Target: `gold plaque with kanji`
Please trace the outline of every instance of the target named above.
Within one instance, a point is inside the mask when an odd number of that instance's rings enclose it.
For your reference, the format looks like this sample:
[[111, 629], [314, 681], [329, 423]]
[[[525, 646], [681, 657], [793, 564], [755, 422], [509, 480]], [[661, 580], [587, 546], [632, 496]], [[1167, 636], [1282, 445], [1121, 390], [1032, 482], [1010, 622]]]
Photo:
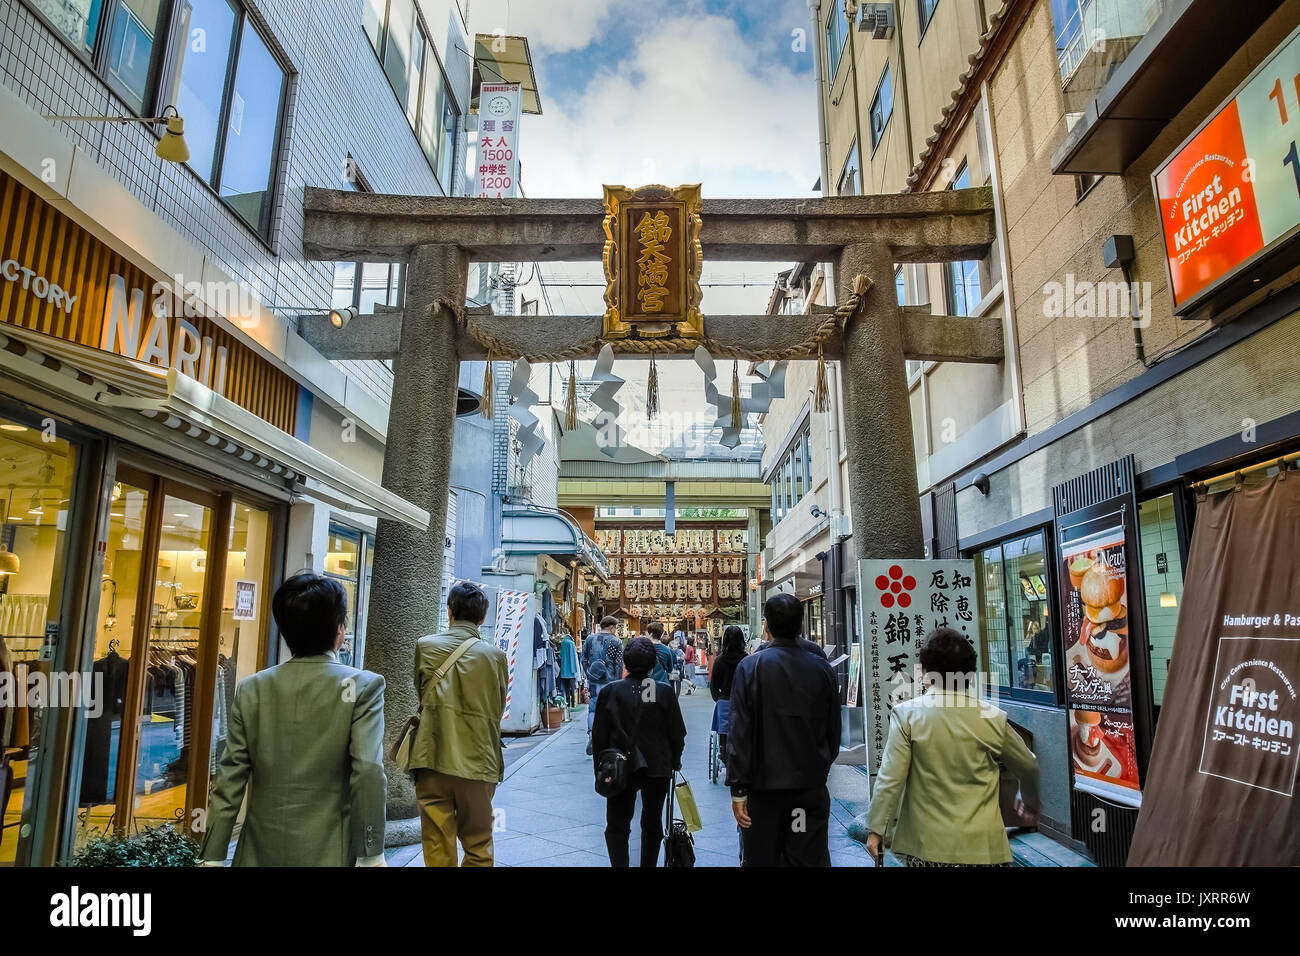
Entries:
[[671, 188], [655, 184], [633, 190], [620, 186], [604, 186], [605, 238], [603, 261], [606, 283], [603, 339], [697, 339], [703, 336], [703, 318], [699, 308], [702, 296], [700, 281], [702, 265], [700, 184]]

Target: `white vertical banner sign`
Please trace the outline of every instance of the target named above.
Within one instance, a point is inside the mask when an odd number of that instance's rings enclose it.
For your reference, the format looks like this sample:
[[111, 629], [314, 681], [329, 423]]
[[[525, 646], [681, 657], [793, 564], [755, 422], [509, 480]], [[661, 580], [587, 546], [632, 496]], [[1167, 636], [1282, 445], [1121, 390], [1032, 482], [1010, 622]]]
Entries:
[[524, 621], [530, 618], [529, 611], [532, 594], [528, 592], [501, 589], [498, 593], [494, 643], [508, 658], [508, 681], [506, 705], [503, 719], [509, 718], [515, 689], [516, 665]]
[[973, 561], [952, 559], [928, 560], [859, 559], [856, 572], [858, 601], [859, 633], [863, 635], [863, 661], [866, 695], [865, 734], [870, 772], [873, 776], [879, 769], [889, 728], [889, 714], [894, 703], [915, 697], [922, 677], [918, 652], [929, 632], [938, 627], [949, 627], [964, 635], [974, 645], [978, 635], [977, 594]]
[[518, 145], [521, 108], [521, 88], [519, 84], [497, 83], [483, 83], [480, 90], [479, 129], [477, 148], [477, 171], [472, 195], [476, 198], [511, 198], [516, 197], [519, 173]]

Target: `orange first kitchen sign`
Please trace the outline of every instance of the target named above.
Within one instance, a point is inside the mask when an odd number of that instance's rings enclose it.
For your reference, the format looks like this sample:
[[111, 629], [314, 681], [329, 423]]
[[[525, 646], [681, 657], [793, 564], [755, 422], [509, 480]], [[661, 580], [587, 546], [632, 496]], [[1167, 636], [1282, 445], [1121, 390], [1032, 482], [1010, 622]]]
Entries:
[[1300, 33], [1298, 29], [1277, 49], [1244, 86], [1153, 175], [1154, 187], [1159, 205], [1175, 311], [1184, 312], [1210, 288], [1300, 229], [1300, 154], [1296, 153], [1300, 132]]

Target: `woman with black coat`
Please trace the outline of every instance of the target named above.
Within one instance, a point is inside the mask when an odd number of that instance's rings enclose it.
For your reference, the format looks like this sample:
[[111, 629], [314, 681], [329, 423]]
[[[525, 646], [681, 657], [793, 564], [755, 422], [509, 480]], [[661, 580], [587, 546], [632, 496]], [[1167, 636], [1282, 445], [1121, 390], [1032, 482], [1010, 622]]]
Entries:
[[719, 735], [719, 753], [725, 756], [729, 721], [729, 701], [734, 674], [738, 664], [746, 655], [744, 634], [740, 627], [732, 624], [724, 630], [721, 649], [718, 657], [714, 663], [710, 685], [711, 694], [716, 703], [714, 712], [712, 729]]
[[670, 684], [651, 681], [648, 676], [656, 661], [654, 642], [643, 636], [630, 640], [622, 657], [629, 676], [604, 686], [597, 699], [593, 728], [593, 753], [598, 766], [601, 751], [614, 747], [628, 755], [628, 784], [620, 793], [608, 796], [605, 838], [611, 867], [629, 867], [629, 840], [638, 792], [642, 799], [640, 867], [656, 867], [663, 836], [665, 802], [675, 771], [679, 770], [687, 732], [676, 696]]

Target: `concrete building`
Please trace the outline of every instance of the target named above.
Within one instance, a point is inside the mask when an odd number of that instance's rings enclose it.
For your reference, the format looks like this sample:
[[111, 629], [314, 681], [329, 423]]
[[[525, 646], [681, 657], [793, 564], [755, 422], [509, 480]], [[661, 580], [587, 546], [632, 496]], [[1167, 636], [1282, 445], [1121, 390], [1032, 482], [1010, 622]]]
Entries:
[[[1198, 496], [1234, 486], [1212, 480], [1239, 470], [1246, 485], [1267, 482], [1300, 446], [1300, 394], [1292, 374], [1297, 307], [1294, 180], [1285, 132], [1293, 107], [1300, 5], [1280, 0], [1240, 6], [1226, 19], [1221, 4], [1196, 0], [1013, 0], [962, 4], [949, 0], [900, 0], [894, 3], [816, 4], [825, 192], [934, 190], [969, 184], [993, 186], [999, 240], [981, 263], [903, 268], [897, 281], [900, 302], [931, 303], [936, 313], [1002, 315], [1007, 357], [998, 366], [912, 364], [913, 424], [929, 554], [975, 559], [980, 592], [980, 662], [1006, 709], [1040, 758], [1044, 784], [1044, 831], [1111, 864], [1124, 862], [1153, 744], [1181, 601], [1182, 569], [1195, 528]], [[1120, 521], [1114, 561], [1128, 563], [1124, 624], [1132, 656], [1116, 692], [1125, 700], [1105, 717], [1110, 763], [1095, 768], [1071, 746], [1092, 720], [1069, 676], [1084, 639], [1064, 631], [1076, 585], [1064, 571], [1079, 519], [1108, 511]], [[1174, 233], [1189, 214], [1176, 192], [1200, 165], [1228, 184], [1187, 228], [1206, 233], [1199, 244]], [[1197, 255], [1236, 222], [1243, 188], [1256, 194], [1246, 214], [1265, 223], [1245, 253]], [[776, 519], [769, 541], [790, 549], [782, 524]], [[815, 447], [811, 490], [820, 505]], [[774, 408], [769, 422], [798, 415]]]
[[[370, 542], [379, 516], [424, 527], [429, 514], [380, 486], [392, 382], [388, 362], [327, 358], [312, 344], [329, 309], [351, 307], [362, 316], [401, 304], [404, 284], [400, 265], [309, 261], [302, 252], [304, 186], [426, 195], [462, 195], [472, 74], [463, 4], [446, 0], [99, 3], [5, 0], [0, 7], [0, 183], [5, 224], [0, 312], [0, 453], [7, 464], [1, 585], [6, 671], [106, 673], [112, 689], [103, 715], [57, 700], [6, 729], [2, 765], [0, 864], [53, 864], [93, 834], [177, 820], [201, 821], [210, 774], [223, 747], [228, 700], [237, 679], [283, 658], [270, 618], [270, 596], [282, 577], [308, 567], [338, 578], [350, 596], [347, 660], [363, 659]], [[189, 161], [166, 161], [157, 154], [163, 113], [182, 118]], [[155, 685], [148, 666], [172, 667], [185, 697]]]

